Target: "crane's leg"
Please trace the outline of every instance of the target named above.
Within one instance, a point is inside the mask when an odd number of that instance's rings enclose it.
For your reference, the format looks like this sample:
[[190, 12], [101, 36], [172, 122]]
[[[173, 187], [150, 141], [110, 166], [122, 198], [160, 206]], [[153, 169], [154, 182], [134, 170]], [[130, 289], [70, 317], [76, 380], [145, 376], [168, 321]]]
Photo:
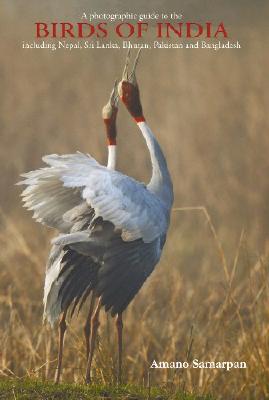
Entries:
[[122, 382], [122, 336], [123, 328], [122, 313], [119, 313], [117, 317], [116, 322], [118, 337], [118, 371], [117, 380], [118, 384], [121, 384]]
[[97, 333], [98, 328], [100, 323], [99, 322], [99, 315], [101, 307], [101, 299], [99, 299], [94, 313], [91, 320], [91, 325], [90, 344], [90, 348], [89, 355], [87, 363], [86, 374], [85, 380], [87, 384], [91, 382], [91, 378], [90, 373], [91, 375], [91, 369], [94, 352]]
[[58, 355], [58, 359], [57, 368], [56, 370], [54, 382], [57, 384], [59, 383], [62, 365], [63, 349], [64, 341], [64, 337], [67, 325], [66, 324], [66, 315], [67, 311], [64, 311], [61, 317], [59, 324], [59, 340]]
[[89, 311], [86, 322], [84, 327], [84, 331], [86, 348], [86, 360], [88, 360], [90, 348], [90, 343], [91, 325], [91, 321], [94, 309], [95, 302], [96, 298], [94, 292], [92, 292], [91, 300], [90, 305]]

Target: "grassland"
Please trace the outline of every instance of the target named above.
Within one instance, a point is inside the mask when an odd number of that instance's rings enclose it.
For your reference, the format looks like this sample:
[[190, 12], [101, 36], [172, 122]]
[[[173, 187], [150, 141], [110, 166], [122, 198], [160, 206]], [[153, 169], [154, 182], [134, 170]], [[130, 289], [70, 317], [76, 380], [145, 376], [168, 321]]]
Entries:
[[[175, 193], [175, 208], [181, 209], [172, 213], [171, 226], [161, 263], [124, 315], [124, 381], [133, 386], [122, 388], [122, 397], [128, 390], [143, 397], [142, 388], [146, 387], [151, 360], [165, 361], [198, 359], [208, 361], [246, 361], [248, 369], [225, 371], [216, 369], [154, 370], [151, 374], [151, 385], [166, 389], [151, 396], [170, 396], [177, 390], [195, 398], [211, 393], [215, 399], [269, 399], [269, 295], [268, 278], [269, 198], [268, 177], [269, 165], [268, 78], [268, 53], [264, 39], [268, 33], [268, 26], [259, 23], [254, 31], [246, 22], [242, 11], [239, 24], [235, 23], [228, 29], [242, 44], [241, 51], [145, 51], [138, 72], [145, 115], [164, 149], [173, 178]], [[40, 167], [42, 154], [82, 151], [89, 152], [101, 162], [106, 160], [105, 136], [101, 118], [101, 110], [107, 99], [115, 77], [119, 76], [122, 67], [123, 53], [111, 51], [97, 53], [39, 52], [23, 52], [19, 42], [32, 39], [32, 22], [37, 18], [50, 18], [53, 7], [39, 9], [30, 1], [17, 9], [6, 4], [0, 18], [1, 28], [10, 35], [1, 42], [0, 88], [3, 96], [0, 105], [1, 146], [0, 151], [1, 168], [0, 181], [1, 200], [0, 225], [0, 388], [13, 399], [29, 398], [29, 390], [46, 398], [56, 390], [54, 386], [39, 382], [54, 379], [57, 351], [57, 329], [42, 324], [42, 293], [45, 264], [53, 232], [35, 223], [21, 206], [18, 187], [14, 186], [20, 173]], [[79, 396], [93, 396], [92, 389], [82, 390], [86, 361], [83, 336], [86, 308], [79, 317], [75, 317], [68, 327], [64, 351], [63, 382], [77, 384], [60, 386], [60, 391]], [[119, 156], [118, 169], [142, 181], [149, 181], [150, 164], [144, 143], [126, 112], [119, 110]], [[103, 314], [94, 367], [94, 382], [104, 388], [114, 384], [117, 363], [114, 320]]]
[[190, 395], [174, 389], [153, 387], [147, 388], [142, 388], [141, 386], [129, 385], [120, 386], [98, 385], [97, 384], [89, 386], [74, 384], [65, 384], [55, 385], [52, 383], [46, 382], [48, 383], [32, 380], [6, 380], [0, 379], [0, 399], [11, 400], [17, 399], [18, 400], [28, 399], [35, 400], [61, 400], [65, 399], [72, 400], [88, 400], [86, 399], [98, 400], [105, 399], [110, 400], [114, 399], [121, 400], [164, 400], [168, 399], [175, 400], [213, 400], [213, 397], [209, 396], [202, 396]]

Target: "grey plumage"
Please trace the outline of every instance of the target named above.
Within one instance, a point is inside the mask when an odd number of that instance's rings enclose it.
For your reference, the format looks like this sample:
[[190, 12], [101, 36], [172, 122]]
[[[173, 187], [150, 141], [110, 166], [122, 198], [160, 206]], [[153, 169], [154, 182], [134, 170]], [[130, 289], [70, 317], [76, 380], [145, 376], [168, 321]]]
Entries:
[[[102, 166], [89, 156], [81, 153], [76, 154], [60, 156], [54, 155], [43, 157], [49, 166], [23, 175], [26, 179], [19, 183], [28, 185], [22, 195], [26, 207], [34, 212], [34, 216], [38, 221], [58, 229], [59, 235], [52, 240], [53, 245], [47, 266], [44, 295], [44, 316], [53, 324], [62, 311], [69, 309], [73, 312], [78, 305], [78, 311], [92, 290], [101, 298], [102, 305], [114, 315], [123, 311], [133, 298], [159, 261], [168, 225], [172, 198], [170, 180], [162, 185], [160, 171], [155, 173], [157, 181], [152, 180], [148, 187], [116, 171], [110, 170]], [[150, 136], [152, 151], [159, 150], [152, 136]], [[153, 192], [152, 185], [158, 189], [158, 196]], [[170, 199], [168, 203], [162, 199]]]
[[[85, 241], [83, 244], [84, 248], [80, 252], [79, 243], [64, 245], [55, 245], [58, 249], [53, 248], [48, 266], [48, 270], [54, 268], [55, 262], [58, 262], [58, 257], [61, 256], [59, 272], [50, 289], [50, 293], [54, 296], [53, 302], [56, 309], [60, 312], [67, 309], [73, 304], [72, 315], [77, 305], [84, 300], [85, 293], [88, 297], [93, 289], [97, 296], [101, 297], [101, 301], [106, 311], [111, 311], [112, 316], [123, 311], [128, 305], [143, 284], [154, 268], [159, 259], [161, 251], [159, 238], [151, 243], [144, 243], [141, 239], [131, 242], [124, 242], [119, 233], [115, 233], [112, 229], [111, 225], [99, 219], [99, 223], [94, 225], [92, 233], [93, 237], [97, 235], [96, 241], [104, 243], [95, 247]], [[88, 256], [86, 249], [88, 244], [89, 245]], [[50, 304], [50, 294], [47, 300]], [[55, 285], [58, 290], [53, 290]], [[59, 256], [55, 257], [55, 251]]]

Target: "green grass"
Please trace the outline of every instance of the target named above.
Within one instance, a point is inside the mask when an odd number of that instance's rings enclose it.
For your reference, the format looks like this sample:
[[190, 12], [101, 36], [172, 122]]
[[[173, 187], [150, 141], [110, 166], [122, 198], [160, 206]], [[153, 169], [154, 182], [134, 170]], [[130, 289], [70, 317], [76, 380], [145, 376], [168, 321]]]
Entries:
[[212, 396], [200, 396], [192, 395], [181, 392], [177, 392], [165, 389], [154, 387], [151, 388], [149, 398], [149, 392], [147, 388], [131, 385], [113, 386], [93, 385], [89, 386], [73, 384], [65, 384], [55, 385], [50, 382], [44, 382], [32, 380], [4, 379], [0, 379], [0, 400], [38, 400], [62, 400], [66, 399], [71, 400], [98, 399], [108, 399], [145, 400], [150, 398], [150, 400], [164, 400], [168, 399], [179, 400], [213, 400]]

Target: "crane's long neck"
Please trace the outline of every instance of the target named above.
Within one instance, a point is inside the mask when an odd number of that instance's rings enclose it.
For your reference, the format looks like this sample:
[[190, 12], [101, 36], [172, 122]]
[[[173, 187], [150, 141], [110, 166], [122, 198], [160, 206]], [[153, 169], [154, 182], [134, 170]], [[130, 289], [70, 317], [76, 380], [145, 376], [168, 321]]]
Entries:
[[173, 202], [173, 187], [170, 175], [165, 158], [160, 146], [151, 130], [145, 121], [137, 122], [137, 123], [146, 141], [149, 150], [152, 166], [152, 176], [150, 181], [148, 185], [148, 189], [155, 193], [163, 202], [170, 210]]
[[108, 145], [108, 152], [107, 167], [108, 169], [115, 170], [116, 168], [116, 162], [117, 148], [116, 144], [112, 145]]
[[[116, 124], [116, 120], [118, 108], [114, 106], [112, 107], [109, 102], [108, 106], [105, 106], [103, 110], [103, 118], [104, 116], [104, 112], [107, 112], [107, 108], [109, 105], [109, 112], [110, 110], [109, 118], [104, 118], [104, 122], [106, 130], [107, 141], [108, 151], [107, 168], [113, 170], [117, 169], [116, 168], [116, 160], [117, 144], [116, 140], [117, 134]], [[107, 116], [105, 113], [105, 117]]]

